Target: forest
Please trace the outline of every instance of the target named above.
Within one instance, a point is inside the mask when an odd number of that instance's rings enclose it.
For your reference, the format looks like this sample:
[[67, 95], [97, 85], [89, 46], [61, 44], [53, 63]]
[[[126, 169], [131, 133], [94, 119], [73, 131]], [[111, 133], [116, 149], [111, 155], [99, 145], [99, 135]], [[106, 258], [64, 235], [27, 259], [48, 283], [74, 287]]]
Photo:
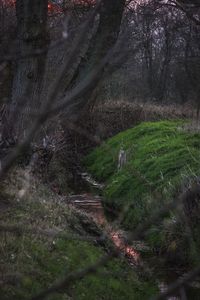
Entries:
[[0, 0], [0, 299], [5, 300], [161, 300], [200, 300], [200, 65], [200, 0]]

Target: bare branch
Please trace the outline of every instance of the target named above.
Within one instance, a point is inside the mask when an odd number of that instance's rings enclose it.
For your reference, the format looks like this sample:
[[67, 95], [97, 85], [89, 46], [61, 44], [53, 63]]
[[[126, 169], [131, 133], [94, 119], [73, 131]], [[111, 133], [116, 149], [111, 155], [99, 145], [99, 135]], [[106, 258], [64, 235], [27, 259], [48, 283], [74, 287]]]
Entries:
[[51, 238], [60, 238], [66, 240], [72, 240], [89, 241], [93, 242], [97, 241], [102, 242], [100, 241], [105, 241], [106, 238], [104, 234], [100, 237], [81, 236], [79, 235], [67, 233], [66, 231], [57, 229], [57, 228], [48, 229], [44, 230], [32, 227], [30, 228], [25, 228], [21, 226], [12, 225], [6, 224], [0, 224], [0, 232], [5, 232], [12, 233], [18, 236], [29, 235], [27, 234], [45, 236]]
[[62, 290], [67, 288], [71, 284], [76, 281], [81, 279], [90, 274], [94, 274], [97, 273], [99, 268], [106, 265], [112, 257], [118, 256], [118, 251], [114, 252], [114, 251], [109, 254], [101, 257], [96, 263], [92, 264], [85, 268], [80, 270], [69, 273], [65, 278], [54, 283], [54, 284], [37, 295], [31, 298], [31, 300], [39, 300], [44, 299], [49, 295], [58, 291], [62, 291]]
[[165, 299], [169, 296], [171, 295], [176, 291], [177, 291], [186, 284], [190, 283], [193, 280], [200, 274], [200, 266], [197, 267], [197, 268], [188, 273], [183, 277], [180, 278], [172, 284], [169, 287], [166, 291], [162, 293], [157, 296], [152, 298], [152, 300], [158, 300]]

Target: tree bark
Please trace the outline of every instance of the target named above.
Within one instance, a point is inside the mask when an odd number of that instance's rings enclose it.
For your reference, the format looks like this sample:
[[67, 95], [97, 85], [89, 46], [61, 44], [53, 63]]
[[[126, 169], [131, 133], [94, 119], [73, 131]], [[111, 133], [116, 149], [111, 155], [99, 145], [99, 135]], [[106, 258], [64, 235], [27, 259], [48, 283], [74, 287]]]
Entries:
[[19, 58], [16, 63], [15, 68], [12, 91], [12, 100], [9, 119], [10, 124], [15, 123], [15, 128], [11, 127], [12, 133], [16, 135], [18, 139], [26, 135], [27, 128], [29, 128], [34, 117], [33, 116], [39, 109], [41, 102], [40, 98], [42, 87], [46, 58], [46, 52], [41, 55], [36, 55], [37, 50], [46, 49], [48, 45], [47, 22], [48, 0], [17, 0], [16, 3], [17, 27], [17, 35]]
[[[115, 44], [119, 36], [121, 25], [125, 4], [125, 0], [103, 0], [102, 3], [99, 16], [99, 22], [98, 27], [94, 36], [90, 41], [90, 46], [89, 44], [88, 50], [85, 55], [82, 59], [74, 72], [74, 76], [73, 76], [71, 81], [71, 85], [74, 85], [78, 82], [94, 68], [112, 48]], [[86, 106], [92, 102], [92, 99], [96, 99], [95, 98], [97, 86], [84, 96], [85, 101], [81, 101], [81, 105], [75, 108], [73, 112], [71, 112], [73, 120], [78, 118], [82, 111]]]

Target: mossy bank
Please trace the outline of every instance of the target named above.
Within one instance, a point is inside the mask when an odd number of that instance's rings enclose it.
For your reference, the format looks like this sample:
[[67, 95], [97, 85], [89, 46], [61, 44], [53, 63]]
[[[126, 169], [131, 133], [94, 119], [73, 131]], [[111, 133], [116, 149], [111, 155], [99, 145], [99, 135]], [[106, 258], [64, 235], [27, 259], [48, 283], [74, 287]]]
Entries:
[[[0, 247], [1, 251], [1, 281], [0, 298], [5, 300], [16, 299], [20, 300], [25, 299], [30, 299], [44, 289], [48, 287], [53, 283], [73, 271], [80, 270], [89, 264], [93, 263], [108, 251], [107, 242], [103, 246], [97, 243], [98, 238], [102, 233], [101, 229], [85, 215], [69, 207], [64, 197], [59, 197], [50, 191], [48, 187], [36, 181], [28, 176], [26, 170], [17, 170], [1, 187], [1, 225], [8, 226], [12, 229], [16, 227], [22, 230], [22, 235], [15, 229], [10, 232], [2, 231]], [[52, 294], [46, 298], [55, 300], [59, 299], [89, 299], [93, 300], [106, 299], [147, 299], [156, 292], [155, 284], [149, 280], [142, 280], [135, 270], [128, 265], [124, 259], [112, 259], [106, 266], [100, 268], [95, 275], [90, 275], [75, 281], [67, 288]], [[56, 235], [61, 231], [64, 236]]]
[[[145, 122], [135, 127], [122, 132], [110, 139], [94, 150], [87, 156], [84, 162], [87, 168], [93, 175], [98, 180], [105, 183], [104, 196], [104, 205], [107, 212], [116, 215], [125, 208], [122, 224], [126, 229], [131, 230], [135, 228], [140, 223], [147, 219], [165, 204], [177, 198], [182, 188], [183, 182], [187, 184], [199, 175], [200, 163], [200, 134], [196, 133], [192, 133], [185, 129], [189, 126], [186, 121], [178, 121]], [[169, 212], [163, 222], [156, 226], [152, 226], [148, 232], [147, 239], [152, 248], [158, 248], [160, 252], [163, 249], [178, 253], [180, 260], [183, 261], [191, 255], [187, 254], [193, 250], [183, 245], [187, 245], [185, 234], [185, 228], [178, 218], [173, 212]], [[117, 167], [118, 161], [118, 156], [120, 148], [124, 148], [127, 158], [127, 162], [119, 171]], [[185, 251], [178, 251], [182, 246]]]

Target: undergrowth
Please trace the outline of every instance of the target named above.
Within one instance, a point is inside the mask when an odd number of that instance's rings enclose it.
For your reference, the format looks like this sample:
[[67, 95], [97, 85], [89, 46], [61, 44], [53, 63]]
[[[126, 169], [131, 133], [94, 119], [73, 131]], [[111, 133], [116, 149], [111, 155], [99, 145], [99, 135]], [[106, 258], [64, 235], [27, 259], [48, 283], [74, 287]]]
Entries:
[[[1, 216], [1, 224], [6, 224], [20, 227], [25, 229], [34, 227], [35, 233], [19, 236], [15, 233], [2, 233], [0, 245], [1, 255], [1, 285], [0, 298], [5, 300], [16, 299], [20, 300], [29, 299], [43, 289], [48, 287], [54, 282], [73, 271], [83, 268], [94, 262], [104, 254], [105, 256], [106, 246], [102, 247], [95, 242], [96, 238], [101, 234], [101, 229], [90, 220], [90, 228], [94, 234], [88, 233], [88, 217], [78, 212], [71, 208], [65, 203], [65, 199], [56, 195], [49, 190], [47, 186], [31, 181], [31, 185], [26, 187], [26, 191], [22, 194], [22, 189], [25, 185], [22, 170], [13, 175], [1, 188], [1, 198], [5, 198]], [[141, 280], [135, 271], [129, 267], [123, 259], [114, 259], [107, 264], [108, 265], [98, 270], [97, 274], [88, 276], [75, 282], [61, 293], [58, 292], [48, 297], [48, 299], [76, 299], [80, 300], [89, 299], [148, 299], [150, 295], [154, 294], [156, 290], [153, 283], [148, 280]], [[61, 230], [67, 235], [74, 234], [78, 235], [83, 238], [90, 236], [92, 241], [77, 240], [51, 237], [46, 237], [41, 234], [41, 230], [51, 230], [50, 232]], [[83, 225], [87, 223], [87, 228]]]

